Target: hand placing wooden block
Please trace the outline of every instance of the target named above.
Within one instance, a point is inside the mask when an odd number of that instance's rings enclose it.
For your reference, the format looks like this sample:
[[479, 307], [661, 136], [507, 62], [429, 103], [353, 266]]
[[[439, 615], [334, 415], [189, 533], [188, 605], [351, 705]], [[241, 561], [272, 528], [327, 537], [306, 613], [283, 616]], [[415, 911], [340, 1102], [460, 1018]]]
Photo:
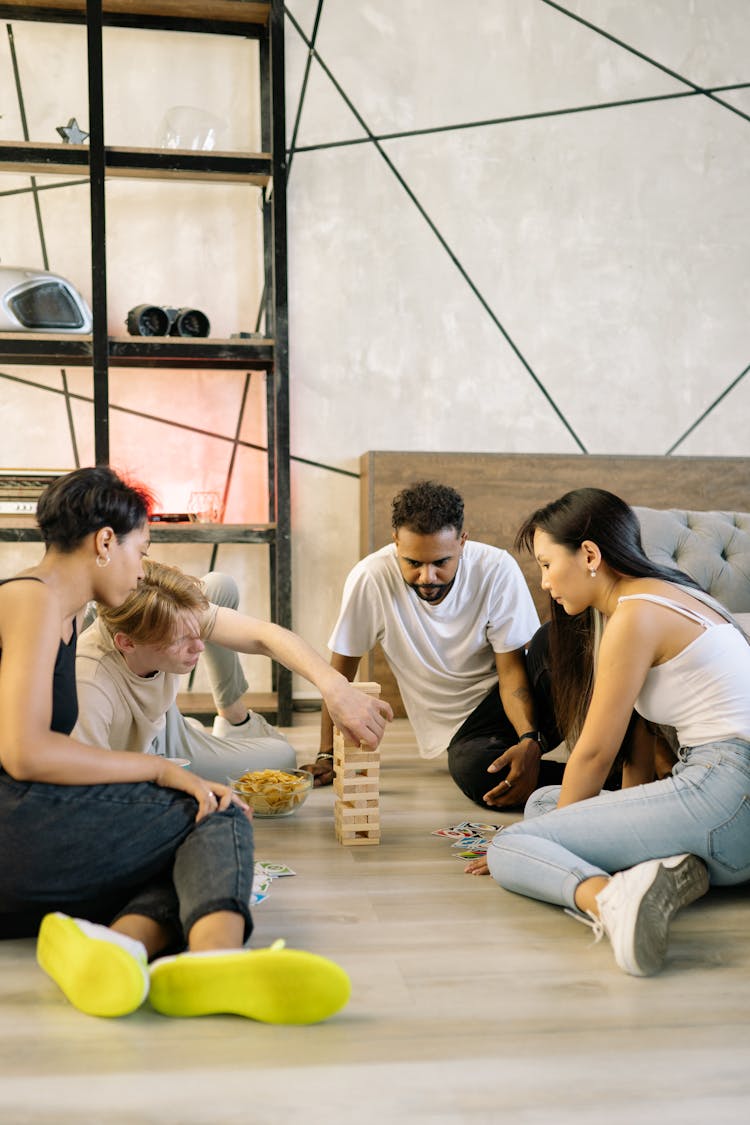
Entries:
[[[380, 758], [379, 751], [369, 750], [365, 743], [354, 743], [347, 740], [341, 731], [334, 727], [333, 761], [334, 765], [334, 791], [335, 795], [334, 816], [336, 839], [343, 845], [356, 845], [379, 844], [380, 840], [379, 790], [379, 776]], [[380, 696], [380, 684], [367, 682], [352, 685], [370, 695]]]

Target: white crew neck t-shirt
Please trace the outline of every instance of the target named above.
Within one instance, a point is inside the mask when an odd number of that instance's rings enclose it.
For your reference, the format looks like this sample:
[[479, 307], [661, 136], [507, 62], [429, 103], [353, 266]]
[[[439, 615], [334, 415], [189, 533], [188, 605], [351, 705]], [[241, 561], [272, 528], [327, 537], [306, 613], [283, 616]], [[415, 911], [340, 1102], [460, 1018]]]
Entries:
[[468, 540], [464, 546], [453, 586], [441, 603], [433, 606], [419, 598], [400, 573], [395, 544], [390, 544], [357, 563], [346, 580], [339, 617], [328, 643], [331, 651], [348, 656], [363, 656], [379, 641], [397, 682], [423, 758], [434, 758], [444, 751], [455, 733], [498, 681], [494, 654], [525, 648], [540, 623], [527, 585], [516, 561], [505, 550]]

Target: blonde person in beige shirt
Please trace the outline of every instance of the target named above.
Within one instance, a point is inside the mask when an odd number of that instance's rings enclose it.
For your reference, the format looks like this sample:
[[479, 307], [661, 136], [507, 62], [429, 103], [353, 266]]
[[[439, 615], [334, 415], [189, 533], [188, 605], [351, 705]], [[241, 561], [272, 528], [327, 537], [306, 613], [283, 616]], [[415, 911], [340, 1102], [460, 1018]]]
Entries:
[[[90, 744], [187, 760], [199, 775], [222, 782], [249, 769], [296, 768], [296, 754], [286, 739], [260, 716], [248, 711], [241, 700], [247, 685], [236, 653], [258, 653], [276, 660], [314, 682], [325, 699], [332, 691], [338, 706], [361, 708], [362, 697], [341, 678], [329, 685], [331, 667], [298, 636], [276, 625], [238, 613], [236, 585], [224, 575], [212, 574], [202, 581], [175, 568], [146, 559], [143, 578], [137, 590], [118, 608], [99, 607], [98, 617], [79, 637], [76, 666], [79, 715], [75, 736]], [[175, 701], [182, 677], [204, 657], [219, 712], [211, 732], [181, 716]], [[380, 727], [389, 716], [386, 705], [368, 708], [367, 720]]]

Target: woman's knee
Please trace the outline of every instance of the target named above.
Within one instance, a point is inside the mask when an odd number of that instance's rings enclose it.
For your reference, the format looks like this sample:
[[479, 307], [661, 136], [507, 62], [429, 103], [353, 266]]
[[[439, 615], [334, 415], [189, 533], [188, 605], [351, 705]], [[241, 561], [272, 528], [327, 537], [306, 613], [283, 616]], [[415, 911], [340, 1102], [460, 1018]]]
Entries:
[[557, 785], [549, 785], [538, 789], [530, 795], [524, 809], [524, 819], [529, 820], [545, 814], [557, 807], [561, 786]]

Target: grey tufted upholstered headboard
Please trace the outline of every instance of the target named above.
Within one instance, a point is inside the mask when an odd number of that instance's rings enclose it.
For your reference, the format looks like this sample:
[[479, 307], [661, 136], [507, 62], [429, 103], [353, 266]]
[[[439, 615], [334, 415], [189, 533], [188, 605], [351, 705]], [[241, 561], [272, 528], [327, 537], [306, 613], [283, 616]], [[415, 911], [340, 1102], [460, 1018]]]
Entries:
[[743, 614], [750, 612], [750, 513], [740, 513], [713, 511], [663, 510], [634, 507], [641, 524], [643, 545], [647, 554], [656, 562], [676, 566], [688, 574], [731, 612]]

